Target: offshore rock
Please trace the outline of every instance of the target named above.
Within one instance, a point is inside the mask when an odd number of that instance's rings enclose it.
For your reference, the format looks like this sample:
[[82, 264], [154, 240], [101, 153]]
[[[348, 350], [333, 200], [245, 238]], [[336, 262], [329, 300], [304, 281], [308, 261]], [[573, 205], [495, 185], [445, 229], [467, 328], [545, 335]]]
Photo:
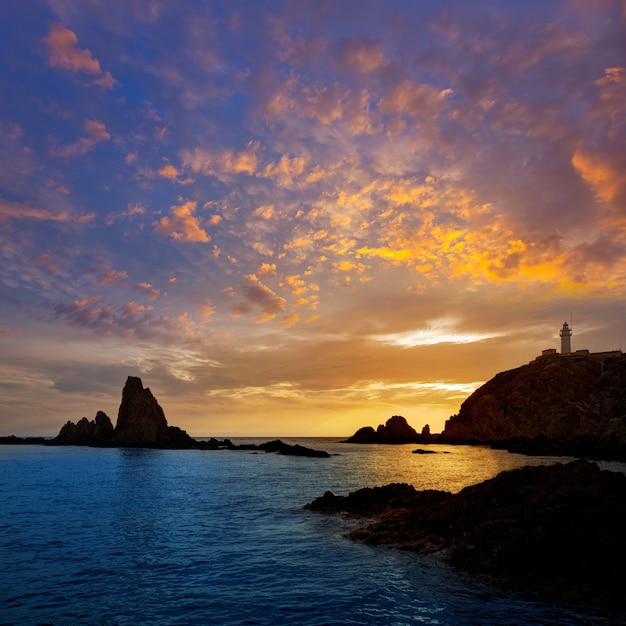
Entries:
[[626, 597], [623, 591], [626, 581], [626, 478], [623, 474], [600, 470], [595, 463], [580, 460], [565, 464], [530, 467], [504, 472], [492, 479], [464, 489], [456, 494], [440, 491], [417, 491], [409, 485], [396, 485], [360, 490], [342, 498], [328, 492], [304, 508], [329, 513], [343, 511], [353, 516], [367, 517], [369, 523], [351, 533], [351, 539], [377, 545], [387, 545], [423, 553], [437, 553], [456, 568], [490, 583], [524, 592], [534, 598], [598, 608], [622, 613], [626, 611]]
[[462, 403], [458, 415], [452, 416], [446, 423], [443, 437], [449, 441], [495, 442], [508, 440], [529, 441], [534, 440], [545, 445], [545, 441], [596, 442], [613, 447], [626, 446], [626, 355], [615, 354], [604, 358], [593, 356], [570, 356], [539, 359], [521, 367], [500, 373], [478, 389]]
[[85, 417], [82, 418], [76, 423], [69, 421], [62, 427], [57, 437], [50, 442], [52, 445], [85, 445], [96, 444], [106, 442], [111, 440], [114, 430], [110, 419], [103, 411], [98, 411], [94, 420], [90, 421]]
[[297, 444], [288, 444], [280, 440], [274, 440], [259, 444], [245, 444], [235, 445], [230, 442], [229, 449], [234, 450], [265, 451], [263, 452], [277, 453], [283, 455], [322, 458], [329, 458], [330, 454], [325, 451], [308, 448]]
[[127, 444], [145, 444], [168, 443], [170, 439], [170, 434], [164, 412], [152, 394], [149, 388], [144, 389], [140, 378], [129, 376], [122, 392], [122, 400], [119, 408], [117, 422], [113, 436], [115, 442]]
[[[355, 434], [345, 441], [347, 443], [383, 443], [390, 444], [413, 443], [422, 443], [426, 441], [409, 425], [404, 417], [400, 416], [392, 416], [384, 425], [380, 424], [376, 430], [370, 426], [360, 428]], [[430, 437], [430, 432], [428, 428], [428, 437]]]

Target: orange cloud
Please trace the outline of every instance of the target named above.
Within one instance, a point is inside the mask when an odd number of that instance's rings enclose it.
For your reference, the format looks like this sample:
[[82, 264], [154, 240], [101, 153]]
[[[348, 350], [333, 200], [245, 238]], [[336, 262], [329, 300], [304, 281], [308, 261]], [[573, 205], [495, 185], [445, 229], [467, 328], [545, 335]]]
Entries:
[[200, 305], [199, 310], [201, 314], [201, 323], [206, 324], [210, 322], [213, 315], [215, 314], [216, 310], [214, 306], [210, 300], [207, 300]]
[[169, 236], [178, 241], [187, 242], [209, 242], [211, 239], [207, 232], [200, 227], [200, 219], [194, 215], [197, 207], [197, 202], [193, 201], [188, 201], [180, 206], [171, 206], [171, 217], [164, 216], [154, 228], [154, 232], [163, 234]]
[[603, 202], [610, 203], [622, 192], [626, 189], [626, 172], [622, 167], [618, 167], [599, 156], [595, 155], [593, 157], [581, 151], [577, 151], [572, 158], [572, 164], [577, 171], [594, 192], [598, 201]]
[[59, 67], [74, 72], [84, 72], [96, 76], [93, 82], [104, 89], [111, 89], [117, 82], [108, 71], [103, 73], [99, 61], [93, 58], [91, 52], [87, 49], [77, 48], [78, 39], [74, 32], [70, 30], [61, 23], [55, 23], [51, 25], [49, 33], [44, 39], [50, 50], [49, 64], [53, 67]]
[[183, 185], [190, 184], [194, 182], [193, 178], [180, 179], [181, 171], [171, 164], [168, 163], [156, 171], [158, 176]]

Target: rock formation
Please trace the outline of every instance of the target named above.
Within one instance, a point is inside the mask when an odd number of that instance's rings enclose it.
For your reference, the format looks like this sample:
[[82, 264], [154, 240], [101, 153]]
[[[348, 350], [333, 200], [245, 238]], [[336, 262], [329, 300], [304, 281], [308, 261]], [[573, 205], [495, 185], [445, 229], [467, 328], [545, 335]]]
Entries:
[[446, 423], [443, 435], [446, 440], [488, 442], [502, 441], [515, 438], [572, 441], [583, 439], [618, 446], [626, 446], [626, 355], [603, 358], [585, 357], [557, 357], [540, 359], [518, 368], [500, 373], [478, 389], [461, 404], [459, 414], [450, 418]]
[[249, 444], [234, 445], [228, 438], [222, 441], [212, 438], [207, 441], [199, 441], [191, 437], [183, 429], [168, 425], [163, 411], [148, 387], [144, 389], [140, 378], [129, 376], [124, 387], [115, 428], [106, 414], [99, 410], [94, 421], [83, 418], [75, 424], [69, 421], [64, 425], [56, 438], [48, 442], [42, 438], [29, 440], [12, 436], [0, 438], [0, 444], [16, 444], [37, 443], [41, 445], [84, 445], [110, 447], [139, 447], [185, 449], [218, 450], [222, 449], [273, 452], [284, 455], [326, 458], [330, 456], [327, 452], [285, 443], [279, 440], [271, 441], [261, 444]]
[[411, 485], [397, 484], [360, 490], [347, 496], [335, 496], [330, 491], [304, 508], [327, 513], [343, 512], [367, 518], [367, 525], [351, 533], [351, 538], [371, 544], [387, 545], [424, 553], [437, 553], [455, 567], [489, 582], [516, 589], [546, 600], [583, 604], [626, 612], [626, 567], [626, 475], [600, 470], [595, 463], [581, 460], [562, 465], [527, 467], [502, 473], [490, 480], [464, 489], [456, 494], [440, 491], [416, 491]]
[[129, 376], [122, 392], [122, 400], [119, 408], [117, 422], [113, 436], [115, 442], [127, 444], [164, 443], [170, 442], [170, 434], [168, 430], [168, 425], [163, 410], [148, 388], [144, 389], [140, 378]]
[[[385, 425], [379, 425], [376, 430], [370, 426], [361, 428], [345, 442], [349, 443], [384, 443], [389, 444], [412, 443], [426, 443], [425, 439], [420, 436], [407, 422], [405, 418], [401, 416], [393, 416], [387, 421]], [[427, 426], [423, 432], [427, 432], [427, 436], [430, 437], [430, 432]]]
[[76, 423], [69, 421], [62, 427], [58, 435], [52, 443], [60, 445], [87, 445], [97, 443], [103, 443], [111, 440], [114, 430], [110, 419], [103, 411], [98, 411], [94, 420], [90, 421], [85, 417], [82, 418]]

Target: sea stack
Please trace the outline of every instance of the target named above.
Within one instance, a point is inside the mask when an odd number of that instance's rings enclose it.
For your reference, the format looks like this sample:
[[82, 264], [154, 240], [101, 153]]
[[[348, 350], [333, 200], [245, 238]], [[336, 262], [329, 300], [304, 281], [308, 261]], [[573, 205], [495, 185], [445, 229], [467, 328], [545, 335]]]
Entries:
[[170, 439], [167, 422], [163, 410], [148, 388], [144, 389], [140, 378], [129, 376], [124, 387], [116, 425], [113, 436], [115, 442], [125, 444], [143, 444], [168, 443]]

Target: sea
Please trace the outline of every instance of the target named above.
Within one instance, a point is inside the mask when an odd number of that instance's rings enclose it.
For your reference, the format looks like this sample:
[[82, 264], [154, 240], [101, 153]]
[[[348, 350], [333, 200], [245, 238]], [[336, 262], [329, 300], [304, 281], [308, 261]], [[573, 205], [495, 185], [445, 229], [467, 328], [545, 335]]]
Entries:
[[[432, 446], [436, 454], [411, 454], [416, 445], [385, 446], [344, 444], [336, 439], [282, 439], [286, 442], [329, 451], [331, 458], [306, 458], [251, 451], [206, 450], [104, 449], [84, 447], [0, 446], [0, 623], [4, 625], [310, 625], [567, 625], [604, 625], [616, 623], [615, 618], [535, 601], [482, 584], [447, 567], [438, 558], [359, 544], [345, 538], [355, 521], [303, 510], [303, 506], [328, 490], [343, 495], [363, 487], [404, 481], [420, 489], [441, 489], [454, 492], [507, 470], [530, 464], [545, 464], [568, 460], [549, 457], [529, 457], [483, 447]], [[603, 463], [603, 468], [625, 472], [625, 464]], [[260, 443], [269, 439], [234, 439], [234, 443]]]

